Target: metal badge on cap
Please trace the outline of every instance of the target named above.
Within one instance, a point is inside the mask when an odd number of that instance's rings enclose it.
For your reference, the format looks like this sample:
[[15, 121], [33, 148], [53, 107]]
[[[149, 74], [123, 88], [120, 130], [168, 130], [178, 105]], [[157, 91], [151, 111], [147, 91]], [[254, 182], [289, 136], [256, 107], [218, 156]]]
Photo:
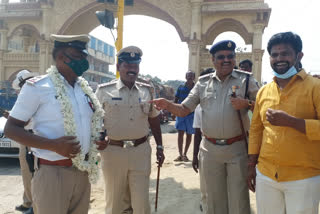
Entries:
[[227, 45], [230, 49], [232, 47], [232, 43], [229, 41]]
[[135, 53], [133, 52], [131, 52], [130, 55], [132, 58], [135, 57]]

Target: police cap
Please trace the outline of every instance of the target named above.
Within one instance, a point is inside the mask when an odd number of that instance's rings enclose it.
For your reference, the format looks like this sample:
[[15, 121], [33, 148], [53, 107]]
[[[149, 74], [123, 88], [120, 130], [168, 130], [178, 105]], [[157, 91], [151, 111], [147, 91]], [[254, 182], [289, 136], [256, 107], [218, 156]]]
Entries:
[[120, 50], [117, 54], [119, 62], [126, 62], [130, 64], [139, 64], [141, 61], [141, 57], [143, 54], [141, 49], [135, 46], [129, 46]]
[[55, 48], [66, 47], [71, 47], [77, 49], [83, 53], [87, 55], [88, 55], [88, 50], [87, 52], [86, 46], [87, 44], [90, 39], [88, 35], [87, 34], [75, 35], [61, 35], [51, 34], [50, 38], [54, 41], [54, 46]]
[[218, 51], [223, 50], [227, 50], [234, 51], [236, 47], [236, 44], [231, 40], [224, 40], [222, 41], [221, 41], [213, 45], [210, 49], [210, 53], [213, 55]]
[[26, 80], [31, 78], [37, 75], [37, 74], [29, 72], [31, 71], [25, 70], [21, 70], [16, 76], [16, 77], [12, 83], [12, 88], [16, 90], [19, 90], [25, 82]]

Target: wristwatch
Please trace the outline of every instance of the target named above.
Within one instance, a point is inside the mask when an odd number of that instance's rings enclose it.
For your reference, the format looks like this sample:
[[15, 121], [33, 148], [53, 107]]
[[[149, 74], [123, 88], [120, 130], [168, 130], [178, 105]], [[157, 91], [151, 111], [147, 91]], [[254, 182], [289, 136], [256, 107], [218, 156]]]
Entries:
[[155, 148], [163, 150], [165, 148], [161, 145], [157, 145], [157, 147]]

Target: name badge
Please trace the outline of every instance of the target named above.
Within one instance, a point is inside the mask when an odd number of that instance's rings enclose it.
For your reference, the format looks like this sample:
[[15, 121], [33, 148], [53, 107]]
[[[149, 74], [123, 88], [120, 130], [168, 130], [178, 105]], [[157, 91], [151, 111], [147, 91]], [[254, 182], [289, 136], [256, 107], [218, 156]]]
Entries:
[[95, 110], [93, 102], [89, 96], [88, 94], [85, 94], [86, 99], [89, 106], [94, 113], [95, 111]]
[[122, 100], [122, 97], [112, 97], [112, 100]]

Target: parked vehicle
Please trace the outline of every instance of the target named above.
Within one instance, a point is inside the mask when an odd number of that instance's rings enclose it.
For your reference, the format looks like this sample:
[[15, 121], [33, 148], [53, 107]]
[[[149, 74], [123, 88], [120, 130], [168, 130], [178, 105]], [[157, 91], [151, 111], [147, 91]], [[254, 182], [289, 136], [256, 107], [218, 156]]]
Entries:
[[14, 158], [18, 158], [19, 156], [19, 144], [16, 142], [8, 138], [4, 135], [4, 127], [6, 123], [7, 119], [5, 117], [1, 117], [0, 120], [0, 157]]

